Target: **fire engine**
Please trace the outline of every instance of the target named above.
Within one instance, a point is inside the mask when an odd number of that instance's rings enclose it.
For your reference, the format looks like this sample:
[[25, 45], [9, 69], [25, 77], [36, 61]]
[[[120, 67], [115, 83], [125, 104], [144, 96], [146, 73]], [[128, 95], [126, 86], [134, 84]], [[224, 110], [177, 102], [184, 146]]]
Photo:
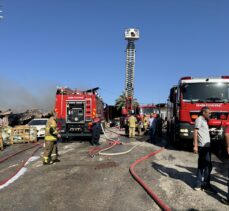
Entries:
[[96, 91], [100, 88], [95, 88], [90, 90], [84, 91], [76, 90], [72, 90], [68, 88], [58, 88], [56, 94], [55, 110], [57, 117], [57, 124], [60, 131], [63, 139], [70, 139], [76, 137], [91, 136], [91, 129], [94, 117], [100, 118], [103, 122], [104, 118], [104, 104], [102, 99]]
[[194, 128], [195, 120], [199, 117], [201, 108], [205, 106], [209, 107], [211, 111], [211, 116], [208, 122], [210, 130], [210, 133], [212, 140], [223, 140], [225, 127], [229, 125], [229, 76], [223, 76], [218, 78], [199, 78], [185, 77], [181, 78], [177, 86], [171, 87], [168, 103], [168, 132], [170, 136], [172, 142], [177, 143], [181, 141], [193, 139]]
[[144, 115], [149, 118], [150, 116], [150, 114], [157, 113], [158, 113], [158, 110], [156, 106], [152, 104], [147, 104], [149, 105], [140, 105], [138, 108], [139, 112], [138, 112], [141, 118], [143, 118]]

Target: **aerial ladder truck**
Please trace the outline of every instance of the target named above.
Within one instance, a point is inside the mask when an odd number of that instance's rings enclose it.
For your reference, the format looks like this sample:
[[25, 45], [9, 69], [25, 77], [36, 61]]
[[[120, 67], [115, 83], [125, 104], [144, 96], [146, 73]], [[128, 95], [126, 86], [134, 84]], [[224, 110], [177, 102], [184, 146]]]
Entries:
[[132, 112], [133, 108], [134, 88], [134, 78], [135, 58], [135, 41], [139, 39], [139, 30], [137, 29], [131, 28], [125, 30], [125, 39], [128, 41], [126, 49], [126, 56], [125, 85], [125, 105], [122, 109], [122, 117], [120, 122], [120, 126], [126, 128], [126, 131], [128, 131], [127, 128], [127, 119], [128, 115]]
[[125, 106], [122, 111], [123, 116], [127, 116], [133, 109], [134, 88], [134, 78], [135, 58], [135, 41], [139, 39], [139, 30], [137, 29], [131, 28], [125, 30], [125, 39], [128, 41], [126, 49], [126, 68], [125, 87], [125, 95], [126, 99]]

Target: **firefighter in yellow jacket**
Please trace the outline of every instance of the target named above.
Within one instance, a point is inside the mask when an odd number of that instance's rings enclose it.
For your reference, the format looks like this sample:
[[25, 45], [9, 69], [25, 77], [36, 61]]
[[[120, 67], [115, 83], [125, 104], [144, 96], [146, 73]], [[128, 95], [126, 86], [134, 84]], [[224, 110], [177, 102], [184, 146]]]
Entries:
[[135, 133], [137, 120], [135, 116], [132, 114], [134, 114], [133, 111], [131, 115], [128, 119], [129, 131], [129, 138], [134, 138], [135, 137]]
[[54, 162], [60, 162], [60, 160], [58, 158], [58, 152], [57, 143], [57, 139], [60, 138], [60, 135], [58, 131], [57, 126], [55, 115], [54, 111], [51, 115], [50, 119], [48, 120], [46, 125], [45, 140], [44, 158], [43, 163], [45, 165], [51, 164]]
[[143, 118], [143, 124], [144, 130], [146, 133], [148, 126], [148, 119], [145, 114]]

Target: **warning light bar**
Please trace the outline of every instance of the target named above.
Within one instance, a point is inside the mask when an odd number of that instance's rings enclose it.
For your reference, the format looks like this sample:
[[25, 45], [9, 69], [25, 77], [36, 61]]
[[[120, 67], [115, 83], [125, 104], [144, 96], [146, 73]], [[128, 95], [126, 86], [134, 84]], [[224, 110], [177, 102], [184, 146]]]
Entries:
[[191, 80], [193, 78], [189, 76], [185, 76], [187, 77], [182, 77], [181, 80]]

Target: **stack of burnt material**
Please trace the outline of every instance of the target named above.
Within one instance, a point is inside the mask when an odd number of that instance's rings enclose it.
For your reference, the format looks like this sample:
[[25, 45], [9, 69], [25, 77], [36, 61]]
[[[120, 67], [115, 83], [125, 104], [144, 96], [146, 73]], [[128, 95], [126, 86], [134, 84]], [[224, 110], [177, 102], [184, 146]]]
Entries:
[[9, 124], [10, 126], [23, 125], [28, 124], [32, 119], [37, 118], [47, 118], [51, 115], [50, 114], [49, 112], [45, 112], [41, 110], [37, 109], [31, 109], [26, 111], [22, 113], [14, 113], [10, 114], [8, 118]]
[[9, 110], [2, 112], [1, 110], [0, 113], [0, 127], [8, 126], [9, 124], [9, 116], [12, 115], [12, 111], [10, 110]]
[[22, 125], [26, 124], [30, 121], [35, 118], [42, 118], [42, 112], [40, 110], [36, 109], [30, 109], [32, 110], [28, 110], [23, 113], [17, 115], [19, 115], [19, 124], [17, 125]]

